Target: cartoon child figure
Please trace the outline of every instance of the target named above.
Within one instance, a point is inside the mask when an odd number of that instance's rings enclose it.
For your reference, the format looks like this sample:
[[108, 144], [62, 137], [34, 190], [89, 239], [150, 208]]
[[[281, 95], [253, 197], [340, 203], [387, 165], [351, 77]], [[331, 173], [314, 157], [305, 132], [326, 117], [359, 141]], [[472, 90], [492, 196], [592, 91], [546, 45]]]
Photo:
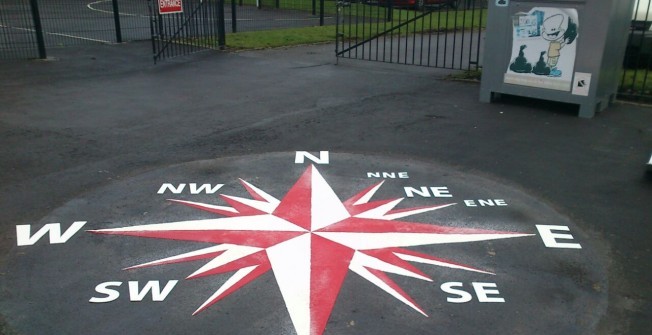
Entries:
[[557, 69], [557, 65], [561, 54], [561, 50], [564, 46], [573, 42], [577, 34], [576, 31], [576, 26], [569, 17], [568, 22], [567, 29], [563, 27], [564, 17], [562, 14], [557, 14], [544, 19], [542, 27], [542, 36], [545, 40], [550, 41], [549, 47], [547, 53], [547, 66], [551, 69], [549, 76], [554, 77], [559, 77], [563, 74], [561, 70]]

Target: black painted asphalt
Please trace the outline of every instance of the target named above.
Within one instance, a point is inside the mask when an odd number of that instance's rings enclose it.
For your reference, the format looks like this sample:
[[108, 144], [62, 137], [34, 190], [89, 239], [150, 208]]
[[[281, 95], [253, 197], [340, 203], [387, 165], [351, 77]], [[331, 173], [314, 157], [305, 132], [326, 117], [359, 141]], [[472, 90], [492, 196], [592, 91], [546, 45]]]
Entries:
[[[590, 120], [576, 118], [576, 108], [563, 104], [510, 97], [490, 105], [478, 102], [479, 84], [445, 79], [451, 71], [355, 61], [335, 61], [332, 44], [236, 53], [206, 52], [153, 65], [148, 42], [93, 46], [55, 50], [50, 60], [0, 63], [0, 210], [2, 261], [0, 273], [1, 330], [9, 334], [26, 332], [45, 304], [66, 304], [61, 301], [30, 301], [28, 277], [19, 289], [8, 279], [16, 266], [37, 269], [39, 264], [20, 264], [20, 257], [25, 251], [16, 245], [16, 225], [39, 224], [56, 210], [82, 196], [151, 171], [198, 160], [301, 150], [363, 155], [436, 163], [518, 189], [568, 217], [592, 246], [586, 257], [607, 273], [608, 285], [593, 288], [605, 296], [607, 311], [594, 311], [592, 305], [577, 314], [591, 314], [598, 322], [586, 325], [583, 334], [646, 334], [652, 325], [650, 250], [652, 179], [645, 169], [652, 147], [652, 108], [619, 102]], [[544, 334], [527, 326], [533, 322], [513, 314], [514, 333]], [[557, 274], [581, 281], [584, 274], [560, 267]], [[544, 303], [528, 302], [541, 310], [541, 318], [552, 321]], [[145, 319], [163, 316], [145, 311], [138, 314]], [[15, 300], [27, 301], [20, 310], [15, 308]], [[531, 254], [533, 264], [546, 255]], [[148, 333], [146, 325], [132, 333]], [[58, 333], [52, 324], [51, 333]]]

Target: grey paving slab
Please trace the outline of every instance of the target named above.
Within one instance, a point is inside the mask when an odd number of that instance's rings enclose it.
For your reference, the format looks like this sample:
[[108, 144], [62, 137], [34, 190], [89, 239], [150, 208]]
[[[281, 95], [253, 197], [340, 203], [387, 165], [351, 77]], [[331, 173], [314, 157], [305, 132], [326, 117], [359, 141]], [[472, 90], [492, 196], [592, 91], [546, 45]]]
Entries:
[[[650, 326], [650, 211], [652, 180], [646, 168], [652, 143], [652, 111], [647, 107], [619, 102], [592, 120], [579, 119], [573, 106], [513, 97], [490, 105], [478, 102], [479, 84], [447, 80], [448, 71], [335, 59], [332, 45], [230, 53], [206, 52], [152, 65], [147, 42], [57, 50], [48, 61], [0, 63], [0, 220], [1, 224], [0, 307], [2, 331], [9, 334], [160, 333], [255, 334], [321, 334], [321, 330], [304, 330], [326, 316], [325, 334], [495, 334], [644, 334]], [[266, 250], [272, 270], [195, 316], [190, 315], [237, 271], [185, 280], [209, 259], [129, 270], [123, 268], [212, 246], [196, 239], [180, 241], [179, 233], [143, 239], [86, 232], [142, 225], [162, 232], [160, 223], [229, 217], [223, 211], [231, 206], [241, 209], [228, 223], [275, 206], [275, 202], [238, 184], [239, 177], [279, 200], [283, 208], [298, 208], [300, 213], [279, 209], [267, 214], [304, 224], [306, 201], [288, 191], [309, 192], [329, 210], [365, 211], [382, 205], [375, 200], [405, 198], [397, 209], [456, 203], [448, 207], [403, 217], [390, 209], [367, 214], [395, 233], [400, 221], [408, 231], [431, 237], [433, 224], [466, 238], [481, 228], [485, 234], [518, 233], [519, 237], [451, 244], [429, 241], [397, 252], [407, 258], [408, 251], [439, 260], [438, 265], [413, 263], [431, 282], [414, 278], [419, 272], [384, 254], [329, 234], [344, 228], [311, 218], [311, 241], [326, 236], [337, 252], [326, 258], [302, 258], [300, 252], [284, 254], [309, 264], [311, 270], [288, 270], [278, 256], [280, 242]], [[47, 223], [60, 223], [64, 232], [76, 221], [87, 222], [64, 243], [49, 244], [47, 236], [23, 246], [18, 226], [30, 225], [30, 236]], [[314, 291], [340, 290], [333, 308], [303, 306], [288, 293], [309, 282]], [[336, 259], [350, 265], [341, 288], [335, 279], [290, 282], [309, 273], [330, 273], [316, 265]], [[130, 299], [129, 287], [152, 281], [173, 286], [162, 301]], [[329, 152], [329, 164], [316, 162], [308, 183], [295, 183], [311, 164], [295, 164], [296, 151]], [[224, 184], [215, 194], [161, 191], [165, 183], [178, 187], [181, 183]], [[383, 179], [387, 179], [370, 201], [344, 201]], [[366, 239], [372, 240], [380, 228], [362, 219]], [[217, 193], [260, 200], [256, 203], [228, 202]], [[271, 243], [256, 230], [255, 242], [231, 239], [242, 244]], [[364, 263], [374, 258], [402, 269]], [[120, 294], [115, 300], [93, 304], [93, 298], [110, 300], [114, 291]], [[408, 296], [420, 307], [416, 309], [399, 300]], [[168, 198], [204, 204], [189, 207]], [[395, 272], [412, 271], [413, 279]], [[222, 214], [206, 211], [219, 205]]]

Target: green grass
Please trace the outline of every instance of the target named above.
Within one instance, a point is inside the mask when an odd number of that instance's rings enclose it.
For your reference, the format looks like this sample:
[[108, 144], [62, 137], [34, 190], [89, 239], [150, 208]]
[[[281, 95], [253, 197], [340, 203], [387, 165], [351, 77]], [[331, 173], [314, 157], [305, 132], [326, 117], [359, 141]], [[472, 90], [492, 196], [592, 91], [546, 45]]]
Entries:
[[[329, 26], [277, 29], [260, 31], [231, 33], [226, 35], [226, 46], [230, 49], [259, 49], [319, 43], [332, 42], [336, 40], [336, 26]], [[340, 32], [343, 39], [359, 37], [364, 33], [364, 37], [366, 38], [417, 17], [421, 12], [412, 10], [392, 9], [392, 21], [377, 21], [387, 17], [387, 8], [377, 6], [361, 4], [352, 4], [346, 11], [354, 17], [351, 21], [345, 20], [340, 28]], [[423, 18], [415, 20], [406, 27], [392, 31], [394, 37], [423, 32], [441, 32], [464, 29], [480, 29], [485, 27], [487, 10], [470, 10], [450, 11], [443, 9]], [[310, 12], [312, 8], [312, 0], [279, 0], [281, 9], [292, 9]], [[326, 0], [325, 5], [325, 15], [332, 16], [336, 14], [335, 2]], [[193, 40], [192, 43], [206, 46], [215, 47], [217, 43], [212, 39], [204, 39], [200, 40]], [[263, 0], [263, 8], [274, 8], [276, 0]], [[246, 5], [255, 5], [257, 0], [241, 0]], [[357, 23], [354, 18], [359, 17]]]
[[236, 33], [227, 34], [226, 39], [227, 47], [231, 49], [259, 49], [308, 44], [312, 44], [324, 42], [330, 42], [335, 40], [335, 26], [323, 26], [321, 27], [278, 29], [266, 31], [260, 31]]
[[646, 69], [630, 69], [625, 71], [624, 81], [622, 83], [620, 90], [622, 91], [646, 95], [652, 95], [652, 74], [646, 75]]

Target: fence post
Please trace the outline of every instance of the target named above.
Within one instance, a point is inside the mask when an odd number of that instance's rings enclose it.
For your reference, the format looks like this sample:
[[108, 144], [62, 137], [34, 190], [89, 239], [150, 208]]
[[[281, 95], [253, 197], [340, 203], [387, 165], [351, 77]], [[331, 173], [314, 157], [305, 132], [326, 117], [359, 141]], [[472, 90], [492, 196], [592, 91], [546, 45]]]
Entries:
[[320, 16], [319, 23], [320, 21], [320, 26], [324, 26], [324, 11], [325, 5], [324, 7], [325, 0], [320, 0]]
[[38, 0], [30, 0], [30, 4], [32, 13], [32, 18], [33, 18], [36, 35], [38, 47], [39, 54], [39, 58], [43, 59], [47, 58], [45, 45], [43, 32], [40, 15], [38, 5]]
[[236, 33], [237, 31], [237, 23], [236, 4], [236, 0], [232, 0], [231, 3], [231, 15], [232, 29], [232, 33]]
[[312, 5], [312, 15], [315, 16], [316, 16], [316, 0], [313, 0], [311, 1]]
[[120, 17], [118, 4], [118, 0], [112, 0], [113, 8], [114, 19], [116, 34], [116, 39], [117, 43], [122, 43], [122, 37], [121, 30]]
[[218, 0], [217, 12], [218, 18], [218, 23], [217, 21], [218, 27], [217, 26], [218, 31], [218, 45], [221, 50], [225, 47], [225, 12], [224, 10], [225, 0]]

